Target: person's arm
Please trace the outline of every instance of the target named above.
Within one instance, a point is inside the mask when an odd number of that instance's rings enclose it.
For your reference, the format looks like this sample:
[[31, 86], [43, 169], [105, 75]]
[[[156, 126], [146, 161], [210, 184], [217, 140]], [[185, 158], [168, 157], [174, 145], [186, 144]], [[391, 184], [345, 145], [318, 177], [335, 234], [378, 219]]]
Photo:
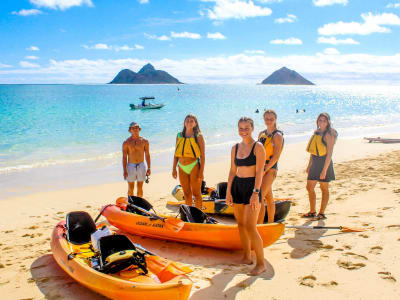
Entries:
[[279, 159], [283, 148], [283, 138], [282, 134], [278, 133], [276, 133], [272, 139], [273, 139], [274, 145], [274, 151], [273, 155], [266, 166], [265, 167], [265, 172], [272, 168]]
[[312, 156], [310, 153], [308, 164], [306, 170], [307, 175], [309, 172], [312, 160]]
[[144, 152], [145, 150], [145, 157], [148, 169], [147, 167], [147, 170], [146, 175], [148, 175], [148, 177], [151, 173], [151, 160], [149, 148], [149, 143], [147, 139], [145, 141]]
[[[177, 169], [176, 171], [178, 161], [178, 157], [175, 156], [175, 152], [174, 151], [173, 165], [172, 172], [172, 176], [175, 180], [177, 177]], [[177, 144], [178, 137], [176, 137], [176, 142]]]
[[200, 162], [199, 179], [201, 179], [201, 181], [204, 177], [205, 157], [205, 143], [204, 139], [202, 135], [199, 135], [198, 138], [198, 142], [200, 149]]
[[231, 150], [231, 162], [230, 169], [228, 177], [228, 181], [226, 193], [226, 204], [232, 207], [233, 201], [231, 193], [231, 188], [233, 179], [235, 176], [237, 171], [237, 167], [234, 161], [235, 155], [235, 147], [237, 146], [233, 146]]
[[[257, 141], [254, 151], [255, 151], [256, 159], [256, 172], [254, 188], [260, 190], [261, 188], [262, 179], [264, 174], [265, 156], [265, 150], [263, 146], [259, 143]], [[252, 209], [257, 209], [260, 204], [259, 201], [259, 197], [258, 193], [253, 192], [253, 193], [250, 199], [250, 205]]]
[[127, 170], [127, 166], [128, 150], [128, 146], [126, 140], [123, 144], [122, 149], [122, 157], [123, 175], [125, 181], [128, 175]]
[[322, 170], [320, 175], [320, 179], [324, 180], [326, 177], [326, 173], [331, 162], [332, 155], [333, 151], [334, 141], [334, 137], [330, 134], [332, 133], [328, 133], [325, 135], [325, 139], [324, 139], [327, 145], [327, 152], [324, 166]]

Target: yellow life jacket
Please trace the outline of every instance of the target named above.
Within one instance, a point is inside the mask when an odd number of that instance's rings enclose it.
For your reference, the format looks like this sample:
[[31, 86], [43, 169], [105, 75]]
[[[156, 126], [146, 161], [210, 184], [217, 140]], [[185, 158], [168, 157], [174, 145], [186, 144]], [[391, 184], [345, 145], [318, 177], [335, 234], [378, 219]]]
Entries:
[[175, 153], [176, 158], [177, 157], [184, 157], [199, 158], [201, 153], [200, 148], [194, 137], [190, 137], [190, 138], [183, 137], [181, 133], [178, 133], [177, 138]]
[[322, 133], [318, 133], [316, 132], [310, 139], [306, 149], [306, 151], [313, 155], [318, 156], [325, 156], [327, 153], [327, 148], [325, 144], [323, 142], [323, 138]]
[[260, 143], [263, 144], [266, 154], [266, 160], [270, 160], [272, 157], [274, 153], [274, 146], [272, 142], [272, 140], [275, 134], [279, 132], [280, 133], [283, 135], [283, 132], [279, 130], [274, 130], [271, 134], [267, 134], [267, 131], [265, 130], [260, 137], [259, 140]]

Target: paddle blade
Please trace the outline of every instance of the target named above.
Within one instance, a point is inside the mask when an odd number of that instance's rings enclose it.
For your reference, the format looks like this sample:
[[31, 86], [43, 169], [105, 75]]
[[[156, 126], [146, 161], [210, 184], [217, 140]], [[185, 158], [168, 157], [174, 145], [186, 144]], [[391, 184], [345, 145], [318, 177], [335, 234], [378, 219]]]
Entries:
[[164, 220], [165, 224], [165, 226], [168, 230], [172, 230], [173, 231], [178, 232], [183, 228], [184, 224], [185, 223], [181, 220], [176, 218], [168, 218]]
[[363, 232], [367, 230], [368, 229], [360, 228], [353, 228], [342, 226], [342, 229], [339, 231], [344, 232]]

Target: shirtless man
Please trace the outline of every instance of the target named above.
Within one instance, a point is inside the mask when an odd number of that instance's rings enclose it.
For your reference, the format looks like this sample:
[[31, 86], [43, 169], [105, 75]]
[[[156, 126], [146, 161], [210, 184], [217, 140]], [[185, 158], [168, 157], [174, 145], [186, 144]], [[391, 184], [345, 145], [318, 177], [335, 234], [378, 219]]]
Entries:
[[[148, 140], [140, 136], [140, 132], [141, 128], [139, 124], [135, 122], [132, 122], [129, 127], [129, 131], [131, 135], [123, 144], [123, 159], [122, 157], [123, 173], [124, 178], [128, 183], [128, 195], [133, 197], [134, 193], [135, 181], [137, 181], [137, 197], [143, 197], [143, 181], [145, 181], [147, 175], [151, 175], [150, 167], [151, 163], [149, 149], [149, 144]], [[147, 164], [147, 171], [144, 161], [144, 156]]]

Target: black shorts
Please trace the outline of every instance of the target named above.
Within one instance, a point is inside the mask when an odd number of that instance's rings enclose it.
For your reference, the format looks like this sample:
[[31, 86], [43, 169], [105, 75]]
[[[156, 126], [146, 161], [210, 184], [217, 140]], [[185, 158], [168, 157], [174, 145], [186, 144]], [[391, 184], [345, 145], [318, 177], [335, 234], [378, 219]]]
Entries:
[[[245, 177], [243, 178], [235, 176], [232, 182], [231, 190], [231, 194], [233, 199], [233, 203], [238, 204], [245, 204], [245, 205], [250, 203], [250, 199], [253, 193], [254, 186], [255, 182], [255, 177]], [[259, 195], [259, 201], [261, 202], [262, 199], [261, 192], [257, 195]]]
[[325, 156], [318, 156], [312, 155], [312, 159], [310, 169], [308, 175], [307, 180], [316, 180], [320, 182], [329, 182], [333, 180], [335, 180], [335, 175], [333, 167], [333, 164], [332, 159], [327, 170], [325, 179], [323, 180], [320, 179], [320, 175], [324, 166], [326, 158], [326, 154]]
[[[274, 169], [278, 170], [278, 162], [277, 162], [269, 169]], [[269, 162], [269, 160], [266, 160], [265, 163], [266, 166]], [[264, 167], [264, 172], [265, 170], [265, 165]]]

